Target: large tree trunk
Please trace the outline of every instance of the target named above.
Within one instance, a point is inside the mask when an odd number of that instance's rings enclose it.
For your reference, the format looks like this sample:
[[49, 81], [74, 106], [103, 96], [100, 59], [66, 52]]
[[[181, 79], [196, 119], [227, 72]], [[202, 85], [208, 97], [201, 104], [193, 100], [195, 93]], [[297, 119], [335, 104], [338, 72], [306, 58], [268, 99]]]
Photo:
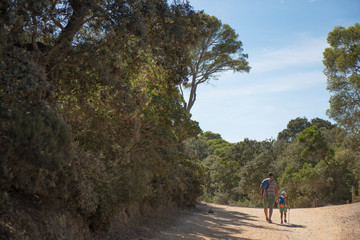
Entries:
[[40, 62], [46, 67], [48, 75], [51, 79], [54, 84], [57, 80], [57, 72], [58, 66], [62, 64], [62, 62], [66, 56], [72, 48], [72, 44], [74, 37], [81, 29], [89, 12], [89, 9], [83, 1], [79, 0], [70, 0], [69, 2], [73, 10], [73, 12], [66, 26], [62, 30], [61, 34], [60, 34], [58, 39], [53, 47], [46, 52]]
[[190, 94], [188, 102], [186, 109], [186, 110], [189, 114], [192, 107], [193, 107], [194, 103], [196, 100], [196, 92], [197, 86], [196, 79], [194, 76], [192, 82], [191, 87]]

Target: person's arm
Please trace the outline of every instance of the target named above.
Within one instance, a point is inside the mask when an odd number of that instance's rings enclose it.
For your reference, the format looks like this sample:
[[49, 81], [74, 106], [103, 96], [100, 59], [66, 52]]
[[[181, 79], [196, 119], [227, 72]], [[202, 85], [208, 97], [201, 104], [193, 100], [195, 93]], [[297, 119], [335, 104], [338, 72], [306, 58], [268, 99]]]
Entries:
[[278, 207], [279, 211], [280, 209], [280, 200], [278, 199], [277, 201], [276, 199]]
[[263, 199], [263, 190], [261, 186], [260, 189], [260, 198]]
[[276, 201], [279, 202], [278, 188], [276, 184], [275, 188], [276, 196]]

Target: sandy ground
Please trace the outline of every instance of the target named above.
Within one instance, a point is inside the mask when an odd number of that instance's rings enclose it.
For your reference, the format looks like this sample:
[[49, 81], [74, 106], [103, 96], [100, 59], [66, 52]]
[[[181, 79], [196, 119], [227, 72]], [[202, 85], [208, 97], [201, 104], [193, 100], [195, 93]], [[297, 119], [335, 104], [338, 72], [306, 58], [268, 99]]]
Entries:
[[278, 210], [274, 211], [272, 219], [273, 223], [266, 222], [263, 209], [253, 208], [246, 208], [204, 203], [199, 203], [195, 209], [173, 212], [171, 216], [163, 216], [157, 221], [152, 221], [152, 224], [143, 227], [143, 232], [142, 236], [137, 236], [136, 239], [157, 239], [161, 240], [194, 239], [226, 239], [230, 240], [241, 239], [295, 239], [308, 240], [312, 239], [317, 240], [360, 239], [360, 203], [315, 208], [291, 209], [289, 222], [286, 224], [280, 224], [280, 214]]

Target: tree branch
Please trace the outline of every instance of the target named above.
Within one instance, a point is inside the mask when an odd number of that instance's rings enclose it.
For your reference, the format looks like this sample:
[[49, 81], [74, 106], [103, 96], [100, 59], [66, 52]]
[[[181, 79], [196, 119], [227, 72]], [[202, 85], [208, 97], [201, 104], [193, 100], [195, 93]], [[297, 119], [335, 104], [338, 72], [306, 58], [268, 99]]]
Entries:
[[52, 63], [47, 59], [47, 64], [55, 64], [57, 62], [61, 61], [71, 48], [71, 44], [75, 35], [83, 26], [85, 22], [84, 20], [88, 13], [90, 9], [80, 0], [70, 0], [70, 4], [73, 10], [73, 13], [70, 18], [67, 25], [63, 28], [61, 33], [56, 43], [53, 47], [48, 54], [48, 57], [51, 58]]

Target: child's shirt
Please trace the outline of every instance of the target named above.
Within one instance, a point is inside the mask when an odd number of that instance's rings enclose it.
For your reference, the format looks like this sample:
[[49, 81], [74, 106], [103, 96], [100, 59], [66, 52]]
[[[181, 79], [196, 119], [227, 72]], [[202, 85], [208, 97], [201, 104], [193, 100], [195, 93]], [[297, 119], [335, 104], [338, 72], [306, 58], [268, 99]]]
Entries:
[[279, 198], [279, 206], [281, 211], [286, 211], [286, 197], [282, 196], [280, 197]]

